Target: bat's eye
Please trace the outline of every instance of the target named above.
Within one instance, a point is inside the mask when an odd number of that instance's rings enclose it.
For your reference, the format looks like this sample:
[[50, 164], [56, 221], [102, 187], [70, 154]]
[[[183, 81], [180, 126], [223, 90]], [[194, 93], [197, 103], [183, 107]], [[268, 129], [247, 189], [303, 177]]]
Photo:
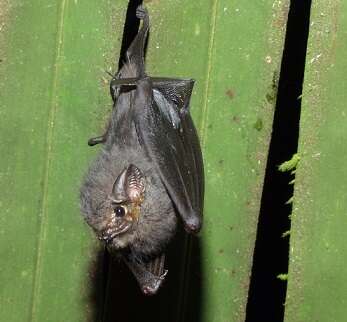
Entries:
[[114, 208], [114, 212], [117, 218], [118, 217], [123, 217], [125, 216], [127, 212], [127, 208], [124, 206], [117, 206]]

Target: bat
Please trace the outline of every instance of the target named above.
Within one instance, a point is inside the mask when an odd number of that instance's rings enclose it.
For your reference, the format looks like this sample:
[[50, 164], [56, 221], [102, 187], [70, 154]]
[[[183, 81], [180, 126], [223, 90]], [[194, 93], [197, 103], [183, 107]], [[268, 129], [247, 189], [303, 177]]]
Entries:
[[134, 275], [143, 293], [147, 295], [156, 294], [163, 282], [167, 273], [165, 267], [165, 249], [173, 238], [179, 224], [183, 223], [185, 230], [193, 234], [199, 232], [202, 222], [204, 186], [203, 160], [198, 136], [189, 111], [189, 103], [194, 83], [192, 79], [161, 78], [148, 76], [145, 71], [144, 55], [145, 45], [149, 30], [149, 14], [143, 6], [138, 6], [136, 13], [137, 17], [142, 20], [142, 26], [126, 53], [125, 63], [113, 77], [110, 83], [110, 90], [113, 101], [113, 108], [106, 132], [101, 136], [90, 139], [87, 143], [91, 146], [102, 143], [103, 147], [86, 174], [80, 190], [80, 206], [82, 214], [99, 239], [103, 241], [112, 255], [123, 260]]

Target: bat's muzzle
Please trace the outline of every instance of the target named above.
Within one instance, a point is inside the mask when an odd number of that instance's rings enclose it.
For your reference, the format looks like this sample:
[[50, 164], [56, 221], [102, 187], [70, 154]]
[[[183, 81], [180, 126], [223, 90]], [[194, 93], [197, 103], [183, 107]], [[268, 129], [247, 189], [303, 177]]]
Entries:
[[104, 241], [108, 243], [110, 242], [116, 237], [122, 234], [127, 232], [132, 226], [133, 225], [133, 221], [131, 220], [127, 220], [123, 218], [113, 218], [113, 219], [106, 227], [106, 228], [99, 237], [99, 239]]

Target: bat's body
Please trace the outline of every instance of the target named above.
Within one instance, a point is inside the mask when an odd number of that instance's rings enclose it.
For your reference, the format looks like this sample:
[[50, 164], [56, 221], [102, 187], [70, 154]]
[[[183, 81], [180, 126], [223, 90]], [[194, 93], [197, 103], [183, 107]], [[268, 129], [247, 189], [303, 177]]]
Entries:
[[143, 26], [127, 52], [127, 61], [111, 82], [111, 94], [114, 101], [114, 107], [107, 131], [103, 136], [89, 140], [90, 145], [104, 142], [104, 148], [89, 170], [81, 189], [81, 208], [86, 220], [100, 238], [105, 241], [111, 253], [118, 255], [125, 261], [134, 274], [145, 294], [153, 294], [157, 292], [166, 274], [164, 268], [165, 248], [175, 233], [179, 214], [188, 232], [198, 232], [201, 226], [203, 195], [203, 169], [201, 152], [196, 132], [189, 113], [188, 106], [193, 84], [192, 80], [162, 78], [152, 78], [145, 75], [144, 62], [144, 47], [149, 27], [149, 18], [146, 10], [139, 6], [137, 16], [143, 20]]

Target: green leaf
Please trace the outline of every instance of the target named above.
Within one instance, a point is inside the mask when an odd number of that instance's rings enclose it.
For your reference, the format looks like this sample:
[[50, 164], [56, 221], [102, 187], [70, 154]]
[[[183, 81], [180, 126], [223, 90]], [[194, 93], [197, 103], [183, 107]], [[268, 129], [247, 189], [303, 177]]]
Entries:
[[[102, 81], [105, 75], [103, 70], [114, 66], [114, 53], [119, 51], [120, 37], [122, 33], [126, 2], [102, 1], [26, 1], [15, 0], [3, 3], [8, 5], [1, 42], [1, 72], [2, 78], [0, 86], [1, 104], [1, 183], [3, 192], [0, 197], [1, 213], [0, 244], [2, 263], [0, 270], [0, 313], [3, 321], [85, 321], [94, 314], [91, 310], [95, 294], [90, 294], [94, 282], [91, 277], [94, 271], [93, 260], [96, 256], [97, 242], [79, 214], [78, 193], [81, 178], [93, 153], [87, 145], [88, 137], [103, 130], [103, 116], [111, 105], [107, 82]], [[101, 297], [95, 295], [97, 301]]]
[[347, 184], [347, 150], [346, 139], [347, 135], [346, 118], [346, 67], [347, 35], [344, 29], [347, 23], [347, 2], [315, 0], [312, 2], [310, 32], [308, 46], [300, 125], [299, 154], [303, 156], [296, 174], [290, 245], [289, 281], [287, 294], [285, 322], [308, 321], [345, 321], [347, 314], [346, 296], [347, 292], [346, 268], [347, 248], [347, 200], [346, 196]]
[[[87, 139], [102, 132], [111, 108], [106, 71], [116, 69], [127, 5], [127, 1], [36, 0], [30, 1], [16, 0], [4, 2], [8, 6], [2, 10], [4, 31], [1, 35], [1, 127], [1, 167], [0, 176], [3, 189], [0, 199], [1, 211], [0, 246], [3, 264], [0, 269], [0, 314], [4, 321], [90, 321], [102, 320], [106, 279], [118, 278], [119, 270], [102, 277], [103, 251], [90, 230], [79, 215], [78, 192], [82, 176], [97, 151], [86, 146]], [[156, 76], [189, 77], [196, 79], [192, 103], [192, 112], [200, 134], [205, 162], [206, 196], [203, 233], [187, 247], [186, 263], [177, 257], [180, 283], [175, 280], [175, 270], [169, 267], [168, 284], [155, 299], [142, 299], [133, 280], [123, 288], [119, 279], [115, 290], [108, 286], [105, 318], [114, 320], [108, 308], [120, 305], [111, 301], [113, 293], [124, 295], [129, 315], [137, 313], [154, 321], [194, 321], [199, 317], [205, 322], [240, 321], [244, 319], [263, 181], [271, 132], [288, 6], [288, 1], [237, 2], [229, 0], [198, 2], [185, 0], [144, 1], [150, 12], [152, 26], [147, 56], [149, 74]], [[139, 298], [146, 311], [137, 310], [132, 305], [134, 297]]]

